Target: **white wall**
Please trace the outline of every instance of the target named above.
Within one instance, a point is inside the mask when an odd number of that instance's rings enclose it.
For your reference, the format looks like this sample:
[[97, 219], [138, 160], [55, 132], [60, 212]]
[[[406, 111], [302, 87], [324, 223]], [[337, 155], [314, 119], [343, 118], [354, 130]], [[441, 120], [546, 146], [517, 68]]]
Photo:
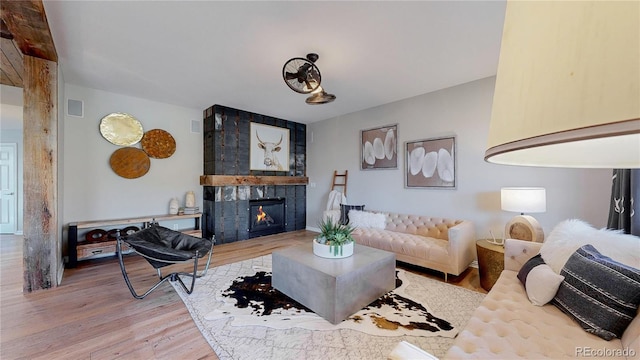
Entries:
[[[479, 237], [489, 237], [490, 228], [496, 236], [502, 236], [507, 220], [518, 214], [503, 212], [500, 208], [500, 188], [508, 186], [541, 186], [547, 188], [547, 212], [533, 215], [543, 227], [546, 235], [561, 219], [580, 218], [598, 227], [606, 226], [610, 190], [611, 170], [593, 169], [564, 169], [520, 167], [489, 164], [483, 159], [486, 146], [495, 78], [491, 77], [435, 92], [311, 124], [307, 127], [307, 174], [310, 179], [307, 195], [307, 225], [314, 228], [325, 207], [334, 170], [349, 170], [347, 201], [351, 204], [365, 204], [367, 209], [470, 220], [474, 222]], [[404, 188], [405, 142], [453, 134], [457, 136], [457, 190]], [[398, 170], [360, 170], [360, 130], [393, 123], [398, 123], [398, 140], [399, 166]]]
[[[84, 101], [84, 118], [64, 116], [64, 185], [63, 190], [64, 200], [63, 220], [65, 224], [76, 221], [111, 219], [166, 214], [172, 197], [177, 197], [183, 207], [186, 191], [193, 190], [196, 194], [196, 205], [202, 207], [202, 188], [198, 182], [203, 170], [203, 134], [191, 132], [191, 120], [202, 121], [202, 111], [113, 93], [65, 84], [65, 98]], [[100, 119], [113, 112], [124, 112], [135, 116], [142, 124], [144, 130], [161, 129], [168, 131], [176, 141], [176, 152], [167, 159], [152, 159], [149, 172], [138, 179], [126, 179], [115, 174], [109, 164], [110, 155], [120, 147], [112, 144], [103, 138], [99, 130]], [[133, 147], [140, 147], [139, 143]]]

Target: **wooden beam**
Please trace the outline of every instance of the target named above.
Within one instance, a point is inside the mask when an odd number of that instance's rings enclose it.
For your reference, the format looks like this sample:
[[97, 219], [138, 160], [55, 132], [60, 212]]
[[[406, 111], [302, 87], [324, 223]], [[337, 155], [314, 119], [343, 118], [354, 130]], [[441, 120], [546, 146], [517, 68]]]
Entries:
[[308, 177], [300, 176], [246, 176], [240, 175], [236, 176], [232, 175], [202, 175], [200, 178], [200, 185], [207, 186], [228, 186], [251, 185], [304, 185], [308, 184]]
[[9, 31], [13, 36], [23, 54], [56, 62], [58, 59], [52, 36], [49, 28], [42, 0], [9, 1], [5, 0], [0, 3], [2, 14], [2, 19], [5, 23]]
[[20, 50], [16, 46], [13, 40], [5, 38], [0, 38], [1, 60], [0, 68], [2, 75], [0, 79], [1, 84], [18, 87], [23, 87], [23, 75], [24, 71], [23, 64], [23, 56]]
[[24, 56], [24, 120], [23, 124], [24, 162], [23, 181], [25, 190], [24, 197], [24, 234], [23, 257], [24, 272], [23, 291], [28, 292], [57, 286], [57, 276], [61, 255], [61, 249], [57, 227], [57, 160], [58, 156], [57, 141], [57, 63], [30, 56]]

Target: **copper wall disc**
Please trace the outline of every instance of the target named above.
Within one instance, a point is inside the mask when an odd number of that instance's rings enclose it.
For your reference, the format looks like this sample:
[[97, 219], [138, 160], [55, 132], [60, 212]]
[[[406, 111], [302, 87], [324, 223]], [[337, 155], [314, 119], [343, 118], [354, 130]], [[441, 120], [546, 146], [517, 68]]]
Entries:
[[118, 175], [125, 178], [132, 179], [140, 177], [146, 174], [150, 167], [150, 158], [144, 151], [136, 148], [126, 147], [114, 151], [110, 158], [110, 165], [114, 172]]
[[142, 149], [151, 157], [161, 159], [170, 157], [176, 151], [176, 143], [171, 134], [164, 130], [158, 129], [152, 129], [145, 133], [141, 141]]
[[114, 145], [127, 146], [133, 145], [140, 141], [143, 136], [143, 128], [140, 122], [134, 117], [125, 113], [112, 113], [102, 118], [100, 125], [100, 131], [103, 137]]

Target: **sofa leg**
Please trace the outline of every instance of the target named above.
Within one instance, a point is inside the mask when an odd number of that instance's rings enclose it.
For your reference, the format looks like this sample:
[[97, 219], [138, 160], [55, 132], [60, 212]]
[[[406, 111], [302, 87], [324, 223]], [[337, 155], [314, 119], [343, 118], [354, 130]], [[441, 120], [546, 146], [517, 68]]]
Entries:
[[448, 273], [444, 272], [444, 280], [446, 284], [447, 282]]

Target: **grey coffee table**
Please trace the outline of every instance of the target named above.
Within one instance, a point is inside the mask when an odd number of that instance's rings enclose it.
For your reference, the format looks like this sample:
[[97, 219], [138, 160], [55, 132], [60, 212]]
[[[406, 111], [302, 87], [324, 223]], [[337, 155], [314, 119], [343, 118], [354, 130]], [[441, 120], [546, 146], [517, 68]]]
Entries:
[[272, 286], [286, 295], [302, 304], [333, 324], [337, 324], [391, 290], [395, 289], [395, 254], [362, 245], [355, 244], [354, 255], [343, 259], [327, 259], [313, 255], [312, 242], [305, 244], [272, 252]]

